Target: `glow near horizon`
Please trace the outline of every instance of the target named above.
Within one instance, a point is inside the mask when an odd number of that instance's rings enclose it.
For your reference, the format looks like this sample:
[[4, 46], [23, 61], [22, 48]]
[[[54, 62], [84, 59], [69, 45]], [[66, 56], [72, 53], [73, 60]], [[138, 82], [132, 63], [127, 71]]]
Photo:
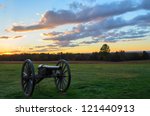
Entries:
[[[46, 11], [51, 10], [60, 10], [62, 9], [69, 10], [69, 4], [74, 2], [74, 0], [70, 1], [66, 0], [63, 1], [63, 3], [58, 0], [51, 0], [51, 2], [48, 0], [41, 1], [37, 2], [36, 0], [28, 1], [28, 2], [24, 0], [20, 1], [18, 0], [10, 1], [0, 0], [0, 3], [2, 7], [0, 9], [0, 21], [2, 25], [1, 24], [0, 31], [0, 36], [9, 36], [9, 37], [18, 35], [23, 36], [22, 38], [12, 39], [14, 38], [6, 39], [0, 39], [0, 47], [1, 51], [0, 52], [1, 54], [6, 53], [18, 53], [17, 50], [20, 53], [30, 52], [32, 53], [33, 52], [28, 49], [31, 48], [36, 49], [33, 47], [38, 46], [42, 46], [53, 43], [53, 40], [49, 41], [44, 41], [42, 36], [40, 35], [43, 33], [48, 33], [54, 31], [59, 31], [57, 32], [63, 31], [67, 31], [71, 30], [74, 26], [77, 26], [74, 24], [70, 24], [59, 26], [55, 28], [42, 30], [38, 30], [27, 32], [10, 32], [4, 31], [7, 29], [11, 27], [14, 23], [19, 24], [23, 24], [28, 25], [37, 23], [41, 18], [41, 15], [45, 14]], [[76, 47], [61, 47], [60, 46], [58, 50], [50, 51], [45, 51], [45, 53], [54, 53], [63, 52], [82, 53], [97, 52], [104, 43], [107, 43], [110, 47], [112, 52], [115, 51], [123, 50], [128, 51], [137, 51], [150, 50], [149, 44], [150, 42], [150, 37], [149, 35], [147, 36], [139, 39], [141, 39], [142, 40], [133, 41], [135, 40], [128, 41], [108, 42], [99, 42], [91, 44], [75, 46]], [[150, 12], [148, 11], [150, 10], [138, 10], [118, 15], [126, 19], [131, 19], [141, 14], [142, 15]], [[101, 5], [110, 3], [114, 1], [114, 2], [123, 1], [121, 0], [105, 0], [101, 1], [97, 0], [96, 1], [92, 3], [90, 2], [86, 2], [83, 0], [82, 4], [86, 4], [86, 6], [88, 6], [93, 3], [93, 6], [97, 4], [101, 4]], [[86, 36], [85, 40], [89, 40], [91, 38]], [[77, 43], [81, 41], [78, 39], [74, 41], [78, 42]], [[75, 2], [79, 2], [81, 1], [77, 1]]]

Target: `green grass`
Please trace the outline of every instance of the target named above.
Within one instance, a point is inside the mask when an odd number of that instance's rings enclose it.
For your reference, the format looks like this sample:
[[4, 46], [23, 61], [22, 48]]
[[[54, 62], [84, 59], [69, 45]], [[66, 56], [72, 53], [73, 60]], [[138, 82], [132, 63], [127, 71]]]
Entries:
[[[150, 98], [150, 64], [146, 63], [138, 64], [133, 64], [129, 63], [131, 64], [72, 64], [71, 66], [72, 76], [72, 80], [71, 85], [69, 89], [66, 93], [60, 93], [56, 90], [53, 78], [49, 79], [45, 79], [37, 85], [36, 86], [32, 97], [30, 98], [37, 98], [42, 99], [40, 98], [53, 99], [57, 98], [62, 99], [77, 99], [81, 98], [86, 99], [136, 99], [145, 99]], [[14, 99], [15, 98], [20, 99], [25, 98], [21, 89], [20, 82], [20, 78], [21, 64], [0, 64], [0, 98]], [[34, 66], [37, 67], [37, 65]]]

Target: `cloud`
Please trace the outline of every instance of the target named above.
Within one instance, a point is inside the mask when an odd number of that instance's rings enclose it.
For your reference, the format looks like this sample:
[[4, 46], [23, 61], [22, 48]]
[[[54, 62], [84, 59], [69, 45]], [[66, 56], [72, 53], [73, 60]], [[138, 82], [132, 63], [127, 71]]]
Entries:
[[19, 36], [21, 35], [17, 36], [0, 36], [0, 39], [13, 39], [22, 38], [24, 36]]
[[134, 18], [131, 22], [134, 24], [139, 23], [138, 25], [142, 25], [141, 24], [143, 25], [146, 24], [147, 25], [148, 24], [149, 26], [150, 22], [150, 13], [146, 13], [148, 14], [138, 16]]
[[[89, 7], [87, 6], [81, 9], [80, 11], [76, 12], [76, 13], [70, 10], [63, 10], [53, 11], [51, 10], [46, 12], [37, 24], [30, 25], [24, 26], [26, 25], [13, 25], [12, 28], [8, 29], [10, 31], [18, 31], [16, 32], [30, 31], [42, 29], [51, 29], [56, 27], [59, 26], [67, 24], [76, 24], [85, 23], [91, 21], [98, 20], [102, 20], [107, 17], [118, 15], [128, 12], [136, 10], [140, 8], [139, 5], [134, 2], [130, 0], [126, 0], [118, 2], [113, 2], [108, 4], [98, 5], [99, 4]], [[78, 7], [82, 6], [79, 4], [75, 4], [75, 3], [71, 6], [76, 7]]]
[[81, 4], [83, 3], [75, 2], [76, 1], [72, 2], [73, 3], [69, 4], [70, 9], [75, 10], [80, 10], [86, 7], [84, 6], [86, 5]]
[[111, 42], [115, 43], [113, 42], [124, 41], [138, 41], [143, 40], [143, 37], [145, 37], [147, 33], [143, 31], [142, 33], [142, 30], [140, 34], [140, 30], [131, 29], [127, 31], [118, 31], [111, 33], [107, 33], [107, 36], [101, 41], [106, 42]]
[[39, 24], [35, 24], [37, 25], [26, 26], [22, 26], [16, 25], [9, 29], [7, 29], [5, 30], [9, 32], [10, 31], [19, 32], [32, 31], [42, 29], [46, 29], [51, 28], [46, 26], [46, 25]]
[[46, 48], [43, 48], [39, 49], [35, 49], [37, 50], [33, 49], [33, 50], [29, 52], [36, 53], [43, 52], [41, 53], [46, 52], [44, 53], [48, 52], [51, 52], [59, 50], [57, 49], [50, 49]]
[[0, 4], [0, 9], [5, 7], [4, 6], [4, 5]]
[[26, 26], [17, 25], [13, 26], [10, 30], [9, 28], [8, 31], [15, 31], [19, 32], [30, 31], [36, 30], [43, 29], [55, 28], [57, 26], [69, 23], [73, 23], [74, 17], [75, 19], [75, 14], [70, 11], [65, 10], [61, 10], [57, 12], [53, 11], [47, 11], [41, 19], [39, 23], [34, 25]]
[[91, 41], [83, 41], [79, 44], [91, 44], [100, 42], [100, 40], [98, 38], [94, 39], [96, 38], [92, 39]]
[[41, 35], [46, 36], [50, 37], [49, 36], [55, 37], [53, 36], [57, 36], [63, 33], [61, 32], [51, 32], [49, 33], [44, 33]]
[[96, 0], [85, 0], [83, 1], [92, 3], [98, 1]]
[[57, 46], [54, 44], [47, 44], [49, 45], [44, 45], [34, 46], [33, 48], [29, 48], [29, 51], [33, 53], [40, 52], [49, 52], [52, 51], [50, 52], [57, 51], [59, 50], [58, 46]]
[[[82, 4], [77, 2], [73, 2], [73, 3], [69, 5], [72, 10], [57, 10], [59, 11], [51, 10], [46, 12], [43, 16], [38, 23], [31, 25], [13, 25], [10, 31], [22, 32], [26, 31], [30, 31], [42, 29], [50, 29], [55, 28], [62, 25], [69, 24], [77, 24], [71, 30], [62, 32], [58, 32], [54, 31], [47, 33], [43, 33], [42, 35], [44, 36], [43, 40], [46, 41], [53, 41], [53, 46], [51, 46], [51, 49], [57, 49], [61, 47], [75, 47], [81, 45], [98, 43], [99, 42], [107, 42], [128, 41], [135, 41], [142, 40], [141, 38], [145, 37], [150, 35], [150, 13], [145, 14], [143, 15], [139, 15], [134, 18], [130, 20], [126, 20], [122, 18], [121, 19], [121, 15], [126, 13], [143, 9], [145, 10], [149, 10], [150, 8], [150, 2], [147, 1], [149, 0], [142, 0], [139, 3], [133, 0], [121, 0], [123, 1], [113, 2], [109, 3], [100, 5], [99, 4], [95, 4], [90, 6], [86, 6]], [[45, 51], [49, 49], [47, 45], [43, 45], [45, 46], [36, 46], [33, 48], [30, 49], [39, 51], [37, 50]], [[74, 42], [79, 39], [82, 40], [78, 43]], [[92, 38], [90, 39], [92, 40], [84, 40], [88, 37]], [[125, 27], [128, 27], [129, 31], [126, 31]]]
[[57, 46], [54, 44], [49, 44], [47, 45], [40, 45], [33, 47], [36, 48], [44, 48], [48, 47], [49, 48], [53, 48]]
[[142, 8], [146, 9], [150, 9], [150, 1], [148, 0], [142, 0], [141, 7]]
[[78, 44], [70, 42], [71, 41], [65, 40], [61, 40], [63, 41], [57, 41], [54, 43], [56, 46], [63, 47], [73, 47], [80, 46]]
[[78, 44], [70, 42], [65, 40], [61, 41], [56, 40], [56, 41], [53, 42], [53, 44], [44, 45], [36, 46], [30, 50], [35, 49], [42, 49], [40, 48], [48, 49], [46, 48], [51, 49], [55, 50], [56, 49], [57, 50], [61, 47], [73, 47], [80, 46]]
[[[138, 16], [130, 20], [125, 20], [119, 17], [117, 18], [110, 17], [105, 20], [90, 24], [80, 25], [76, 27], [74, 27], [70, 32], [59, 32], [57, 35], [57, 32], [50, 32], [56, 34], [53, 36], [49, 36], [49, 34], [47, 34], [46, 38], [42, 39], [45, 40], [50, 40], [57, 41], [56, 44], [63, 46], [61, 47], [66, 47], [72, 44], [74, 44], [72, 41], [80, 39], [83, 39], [87, 37], [90, 37], [94, 40], [90, 41], [84, 41], [79, 44], [86, 44], [97, 43], [101, 41], [108, 42], [114, 42], [121, 41], [124, 39], [128, 39], [141, 38], [150, 35], [150, 26], [149, 28], [150, 22], [150, 13], [146, 13], [148, 14]], [[119, 31], [123, 28], [127, 27], [128, 26], [129, 31]]]
[[13, 37], [14, 39], [18, 38], [22, 38], [24, 36], [15, 36]]

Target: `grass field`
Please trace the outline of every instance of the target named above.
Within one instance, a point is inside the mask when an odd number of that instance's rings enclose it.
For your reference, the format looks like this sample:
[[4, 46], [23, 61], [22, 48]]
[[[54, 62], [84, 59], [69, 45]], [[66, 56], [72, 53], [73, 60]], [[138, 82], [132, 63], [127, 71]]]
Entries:
[[[40, 98], [53, 99], [57, 98], [62, 99], [72, 99], [72, 98], [76, 99], [80, 98], [93, 99], [106, 99], [104, 98], [113, 99], [140, 99], [149, 98], [150, 100], [150, 62], [144, 62], [140, 63], [136, 62], [138, 63], [113, 63], [85, 64], [71, 64], [72, 78], [72, 82], [70, 87], [67, 93], [61, 93], [57, 92], [54, 83], [54, 79], [46, 79], [44, 80], [35, 87], [35, 90], [32, 97], [30, 98]], [[5, 64], [0, 64], [0, 98], [4, 98], [13, 99], [15, 98], [20, 99], [25, 98], [22, 92], [20, 84], [20, 78], [21, 64], [7, 64], [3, 63]], [[34, 66], [37, 67], [37, 64]]]

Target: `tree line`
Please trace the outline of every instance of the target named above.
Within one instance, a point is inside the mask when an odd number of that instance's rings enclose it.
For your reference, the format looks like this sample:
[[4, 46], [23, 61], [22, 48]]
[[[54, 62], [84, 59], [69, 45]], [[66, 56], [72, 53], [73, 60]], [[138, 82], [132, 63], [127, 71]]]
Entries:
[[75, 61], [85, 61], [89, 60], [102, 61], [116, 61], [114, 62], [122, 61], [139, 60], [145, 60], [150, 59], [150, 55], [149, 53], [145, 51], [141, 52], [128, 52], [122, 51], [124, 50], [114, 52], [110, 52], [110, 49], [108, 45], [106, 44], [104, 44], [100, 49], [100, 51], [99, 52], [87, 53], [65, 53], [51, 54], [47, 53], [33, 54], [26, 54], [28, 53], [23, 54], [5, 55], [0, 55], [0, 61], [23, 61], [27, 59], [30, 59], [34, 61], [53, 61], [61, 59], [63, 59]]

